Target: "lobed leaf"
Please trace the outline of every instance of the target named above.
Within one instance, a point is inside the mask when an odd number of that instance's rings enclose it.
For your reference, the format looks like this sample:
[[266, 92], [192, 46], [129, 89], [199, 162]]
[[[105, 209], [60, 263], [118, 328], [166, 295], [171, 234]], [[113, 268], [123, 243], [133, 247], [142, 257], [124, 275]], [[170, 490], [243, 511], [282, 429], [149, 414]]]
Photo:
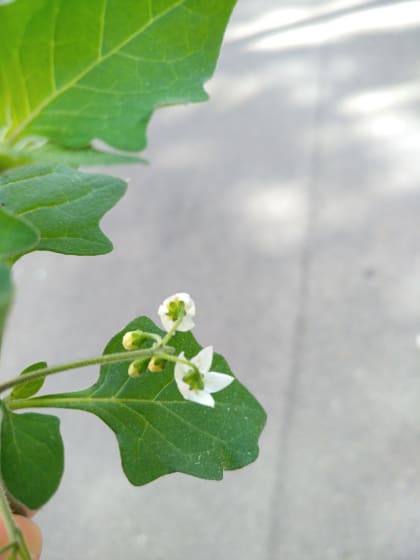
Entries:
[[138, 151], [144, 148], [146, 127], [152, 113], [158, 107], [176, 103], [198, 102], [208, 99], [202, 84], [213, 74], [225, 27], [236, 0], [89, 0], [20, 0], [3, 8], [0, 25], [0, 137], [13, 144], [29, 137], [44, 137], [69, 148], [83, 148], [97, 138], [120, 150]]
[[0, 260], [6, 260], [31, 250], [36, 246], [39, 241], [39, 236], [37, 230], [28, 222], [11, 213], [2, 206], [6, 205], [0, 200]]
[[[265, 422], [265, 412], [253, 396], [236, 380], [226, 389], [214, 395], [216, 402], [215, 408], [211, 409], [183, 399], [178, 390], [173, 377], [173, 364], [168, 364], [163, 372], [158, 374], [148, 373], [137, 379], [128, 378], [127, 363], [103, 366], [97, 383], [85, 391], [38, 397], [27, 401], [24, 406], [70, 408], [83, 410], [97, 415], [114, 431], [119, 444], [123, 469], [128, 479], [135, 485], [145, 484], [163, 475], [177, 471], [208, 479], [222, 479], [224, 469], [236, 469], [244, 466], [255, 460], [258, 454], [258, 438]], [[128, 330], [139, 329], [160, 334], [164, 334], [153, 322], [143, 316], [131, 323], [111, 340], [105, 350], [105, 354], [123, 351], [122, 336]], [[171, 342], [177, 353], [184, 351], [188, 358], [194, 355], [202, 348], [190, 333], [178, 333]], [[232, 375], [228, 365], [222, 356], [215, 354], [212, 369]]]
[[[8, 217], [12, 216], [17, 224], [23, 222], [22, 217], [40, 234], [38, 242], [20, 250], [13, 246], [13, 254], [21, 254], [33, 249], [54, 251], [67, 254], [92, 255], [105, 253], [112, 250], [112, 244], [99, 228], [99, 222], [102, 217], [124, 194], [126, 187], [124, 181], [104, 175], [83, 173], [73, 168], [59, 165], [35, 165], [16, 168], [0, 175], [0, 202], [3, 206], [3, 214]], [[6, 230], [1, 221], [2, 214], [0, 211], [0, 239], [4, 238]]]
[[59, 419], [54, 416], [33, 413], [17, 414], [11, 412], [3, 407], [3, 413], [1, 435], [1, 447], [0, 460], [2, 477], [8, 491], [14, 499], [30, 509], [38, 509], [48, 501], [56, 490], [60, 482], [64, 467], [64, 450], [59, 428]]

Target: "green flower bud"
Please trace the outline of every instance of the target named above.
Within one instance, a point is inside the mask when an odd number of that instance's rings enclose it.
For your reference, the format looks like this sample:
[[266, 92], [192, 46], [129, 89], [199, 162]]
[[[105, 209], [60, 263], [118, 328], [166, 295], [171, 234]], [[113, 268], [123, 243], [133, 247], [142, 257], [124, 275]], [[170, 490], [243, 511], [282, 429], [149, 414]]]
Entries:
[[149, 371], [153, 372], [154, 373], [158, 373], [164, 370], [165, 367], [167, 362], [163, 359], [155, 356], [150, 359], [148, 366]]
[[149, 362], [149, 358], [145, 358], [147, 359], [141, 359], [133, 361], [130, 365], [128, 369], [128, 375], [132, 378], [137, 378], [139, 377], [146, 372]]
[[125, 350], [136, 350], [142, 347], [146, 341], [150, 338], [147, 333], [143, 333], [140, 329], [135, 331], [130, 331], [124, 334], [122, 341], [122, 344]]

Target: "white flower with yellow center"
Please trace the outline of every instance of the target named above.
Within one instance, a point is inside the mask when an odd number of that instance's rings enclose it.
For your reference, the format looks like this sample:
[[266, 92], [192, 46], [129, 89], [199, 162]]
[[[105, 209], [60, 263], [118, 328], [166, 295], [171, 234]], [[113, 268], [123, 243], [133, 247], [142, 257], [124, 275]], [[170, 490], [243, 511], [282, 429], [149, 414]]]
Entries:
[[[215, 407], [215, 402], [211, 394], [220, 391], [225, 388], [234, 381], [234, 377], [223, 373], [209, 371], [213, 360], [213, 347], [205, 347], [198, 354], [189, 360], [197, 369], [195, 369], [186, 363], [177, 362], [175, 366], [174, 377], [181, 395], [186, 399], [210, 407]], [[186, 360], [183, 352], [178, 356], [182, 360]]]
[[180, 322], [176, 329], [178, 331], [185, 332], [191, 330], [195, 324], [193, 320], [196, 311], [195, 308], [195, 304], [190, 295], [186, 293], [177, 293], [165, 299], [159, 307], [158, 312], [164, 329], [169, 332], [180, 319]]

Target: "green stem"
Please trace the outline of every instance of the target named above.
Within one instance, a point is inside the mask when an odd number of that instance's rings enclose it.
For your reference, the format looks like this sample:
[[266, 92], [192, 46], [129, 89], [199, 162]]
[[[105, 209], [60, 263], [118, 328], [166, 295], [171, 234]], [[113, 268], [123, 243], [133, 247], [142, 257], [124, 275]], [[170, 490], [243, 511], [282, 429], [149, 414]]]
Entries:
[[12, 543], [0, 548], [0, 554], [2, 554], [15, 547], [16, 546]]
[[158, 358], [162, 358], [162, 359], [176, 363], [181, 363], [189, 366], [194, 370], [199, 373], [200, 373], [198, 368], [195, 364], [188, 360], [179, 358], [179, 356], [175, 356], [169, 355], [165, 353], [160, 352], [156, 354], [157, 359]]
[[162, 340], [159, 346], [162, 348], [162, 347], [166, 345], [169, 341], [176, 333], [178, 327], [181, 323], [185, 315], [185, 313], [181, 313], [180, 316], [169, 331], [167, 333]]
[[93, 358], [76, 361], [37, 370], [10, 380], [4, 383], [0, 384], [0, 393], [15, 386], [37, 379], [46, 377], [57, 373], [94, 365], [98, 365], [132, 361], [136, 359], [151, 357], [159, 353], [163, 349], [167, 352], [172, 352], [175, 350], [170, 347], [162, 347], [160, 344], [159, 347], [155, 346], [147, 349], [121, 352], [112, 354], [108, 354]]
[[31, 560], [31, 555], [24, 539], [21, 531], [17, 526], [14, 520], [3, 486], [0, 484], [0, 516], [2, 519], [8, 536], [10, 541], [9, 545], [2, 550], [3, 551], [8, 549], [13, 550], [12, 554], [12, 558], [15, 558], [16, 551], [18, 552], [21, 560]]
[[[47, 408], [61, 407], [63, 402], [69, 402], [69, 398], [58, 395], [47, 395], [28, 399], [20, 399], [8, 401], [8, 407], [11, 410], [15, 410], [27, 408], [38, 408], [36, 407]], [[187, 365], [200, 375], [200, 372], [197, 366], [192, 362], [186, 359], [183, 359], [177, 356], [163, 352], [157, 348], [153, 348], [155, 356], [164, 360], [176, 363], [181, 363]], [[163, 349], [173, 351], [172, 347], [166, 347]], [[95, 397], [96, 402], [99, 400]]]
[[32, 556], [27, 545], [22, 533], [19, 528], [18, 533], [18, 537], [19, 541], [20, 551], [21, 560], [32, 560]]

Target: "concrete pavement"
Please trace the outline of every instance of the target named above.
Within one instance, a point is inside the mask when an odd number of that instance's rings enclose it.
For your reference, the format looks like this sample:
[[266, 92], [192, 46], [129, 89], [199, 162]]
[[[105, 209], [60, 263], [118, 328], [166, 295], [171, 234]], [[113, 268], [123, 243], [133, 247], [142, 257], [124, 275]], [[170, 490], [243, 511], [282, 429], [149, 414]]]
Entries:
[[[47, 254], [27, 256], [17, 267], [18, 297], [4, 345], [3, 376], [36, 360], [63, 361], [74, 344], [80, 357], [96, 353], [115, 332], [140, 312], [154, 316], [162, 298], [175, 291], [190, 291], [199, 305], [198, 339], [225, 354], [238, 376], [259, 398], [269, 415], [258, 462], [241, 471], [228, 473], [221, 484], [173, 474], [142, 488], [132, 488], [121, 472], [117, 447], [112, 433], [95, 418], [76, 412], [59, 412], [66, 448], [66, 471], [60, 489], [38, 518], [45, 535], [45, 560], [104, 559], [173, 560], [227, 558], [249, 560], [415, 560], [420, 557], [420, 357], [414, 341], [420, 326], [420, 237], [419, 233], [420, 195], [420, 82], [419, 78], [420, 2], [369, 2], [314, 0], [288, 2], [240, 0], [230, 26], [216, 75], [208, 87], [212, 99], [206, 104], [160, 110], [151, 123], [147, 166], [112, 169], [118, 175], [131, 178], [128, 196], [104, 219], [104, 228], [116, 246], [112, 255], [89, 259]], [[48, 391], [83, 388], [97, 378], [94, 370], [48, 380]], [[17, 331], [26, 343], [19, 349], [13, 344]]]

